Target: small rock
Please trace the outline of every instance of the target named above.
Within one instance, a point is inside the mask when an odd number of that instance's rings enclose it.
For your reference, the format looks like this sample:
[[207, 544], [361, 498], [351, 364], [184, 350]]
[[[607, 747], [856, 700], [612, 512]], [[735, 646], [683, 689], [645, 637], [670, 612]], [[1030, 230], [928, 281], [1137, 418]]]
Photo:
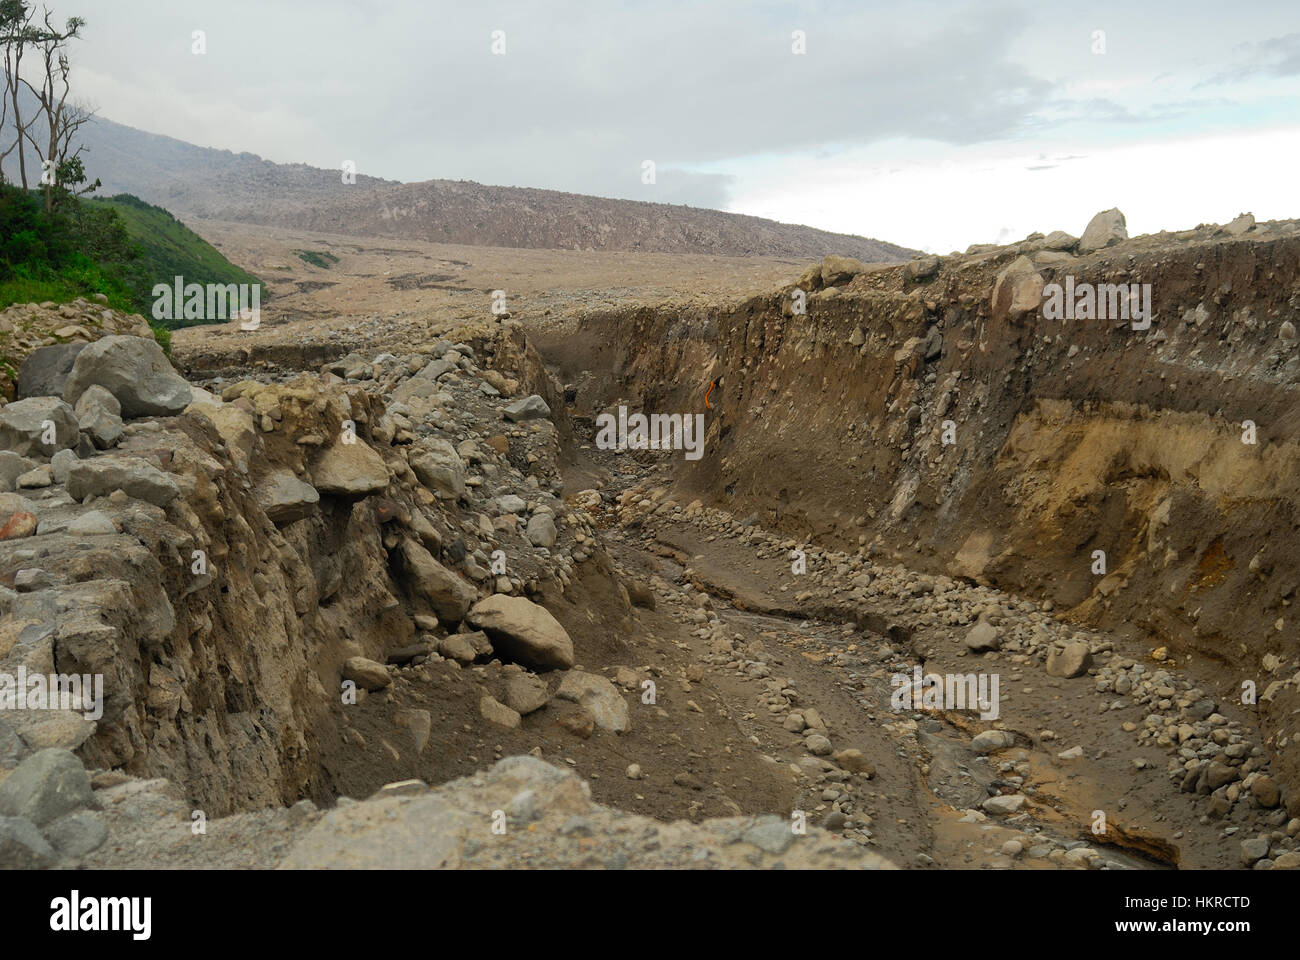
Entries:
[[1018, 812], [1027, 800], [1023, 794], [1011, 794], [1009, 795], [1000, 795], [987, 798], [982, 804], [982, 808], [987, 812], [999, 815], [1009, 815]]
[[542, 397], [538, 395], [530, 395], [506, 406], [503, 411], [504, 418], [514, 422], [550, 417], [551, 411]]
[[1091, 656], [1088, 643], [1081, 641], [1075, 641], [1068, 644], [1059, 653], [1054, 649], [1049, 653], [1046, 664], [1046, 671], [1051, 676], [1062, 678], [1074, 678], [1086, 673], [1091, 665]]
[[521, 717], [518, 712], [503, 704], [490, 695], [485, 694], [480, 698], [479, 707], [481, 716], [487, 721], [507, 728], [516, 729], [521, 726]]
[[354, 681], [359, 687], [371, 691], [381, 690], [391, 685], [392, 679], [388, 669], [385, 665], [364, 657], [356, 656], [346, 660], [343, 666], [342, 674], [345, 679]]

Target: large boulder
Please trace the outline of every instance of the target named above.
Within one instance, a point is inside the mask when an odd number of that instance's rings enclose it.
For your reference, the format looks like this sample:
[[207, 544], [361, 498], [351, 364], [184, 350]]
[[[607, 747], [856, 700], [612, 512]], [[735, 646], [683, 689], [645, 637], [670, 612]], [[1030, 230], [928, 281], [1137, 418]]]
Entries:
[[175, 372], [158, 344], [153, 339], [125, 336], [109, 336], [89, 345], [79, 353], [66, 382], [63, 397], [69, 403], [75, 404], [92, 383], [107, 389], [121, 404], [122, 416], [126, 418], [172, 415], [182, 412], [192, 399], [190, 385]]
[[384, 689], [391, 684], [392, 678], [386, 665], [377, 662], [361, 656], [355, 656], [346, 660], [341, 671], [344, 679], [353, 681], [357, 686], [369, 691], [376, 691]]
[[94, 800], [90, 779], [81, 761], [68, 749], [49, 748], [36, 752], [23, 761], [0, 785], [0, 816], [23, 817], [40, 827], [66, 814], [90, 806]]
[[101, 456], [74, 464], [69, 469], [67, 477], [67, 490], [69, 495], [79, 500], [92, 496], [106, 496], [120, 489], [129, 496], [165, 508], [181, 493], [177, 480], [142, 458], [121, 458], [109, 456]]
[[1080, 239], [1078, 247], [1080, 253], [1088, 253], [1108, 247], [1128, 239], [1125, 216], [1116, 207], [1097, 214], [1092, 218]]
[[628, 729], [629, 712], [626, 702], [612, 682], [604, 677], [580, 671], [570, 671], [564, 675], [555, 694], [556, 698], [572, 701], [586, 708], [598, 727], [615, 733], [622, 733]]
[[361, 440], [357, 439], [349, 443], [338, 441], [321, 452], [312, 467], [312, 480], [315, 487], [320, 493], [351, 500], [356, 500], [385, 490], [389, 482], [388, 470], [381, 456]]
[[1002, 320], [1017, 323], [1030, 314], [1037, 312], [1041, 306], [1044, 281], [1028, 257], [1020, 256], [998, 275], [993, 288], [991, 306], [993, 315]]
[[910, 281], [917, 281], [929, 279], [937, 274], [941, 263], [940, 258], [935, 256], [921, 256], [909, 261], [904, 268], [904, 276]]
[[1055, 230], [1048, 234], [1043, 241], [1043, 249], [1048, 251], [1069, 252], [1075, 250], [1079, 244], [1079, 239], [1061, 230]]
[[406, 584], [413, 593], [426, 599], [440, 620], [448, 622], [460, 622], [478, 597], [476, 591], [469, 583], [437, 561], [423, 546], [413, 540], [402, 540], [396, 552], [402, 568]]
[[277, 471], [265, 478], [257, 487], [256, 495], [260, 506], [276, 526], [284, 526], [310, 516], [317, 511], [320, 498], [318, 491], [286, 469]]
[[860, 261], [850, 257], [835, 255], [829, 255], [822, 261], [821, 274], [822, 286], [833, 286], [847, 281], [865, 270], [866, 266]]
[[90, 386], [77, 401], [74, 410], [81, 429], [98, 449], [107, 449], [115, 445], [125, 428], [121, 415], [121, 406], [116, 397], [103, 387], [96, 384]]
[[512, 670], [505, 678], [505, 704], [523, 716], [543, 708], [551, 698], [544, 680], [536, 675], [516, 670]]
[[464, 496], [466, 491], [464, 464], [454, 447], [446, 440], [434, 439], [424, 442], [420, 450], [410, 455], [410, 464], [417, 477], [424, 486], [448, 498], [457, 499]]
[[471, 625], [486, 632], [492, 639], [495, 648], [502, 656], [535, 669], [570, 669], [574, 663], [574, 653], [571, 639], [559, 622], [544, 608], [524, 598], [497, 594], [476, 603], [465, 617]]
[[19, 399], [40, 396], [62, 397], [67, 379], [80, 352], [87, 346], [87, 342], [73, 342], [43, 347], [31, 352], [19, 367], [16, 394]]
[[51, 456], [60, 449], [76, 447], [79, 437], [79, 426], [72, 407], [56, 397], [35, 397], [8, 404], [0, 409], [0, 449], [8, 450], [21, 456]]

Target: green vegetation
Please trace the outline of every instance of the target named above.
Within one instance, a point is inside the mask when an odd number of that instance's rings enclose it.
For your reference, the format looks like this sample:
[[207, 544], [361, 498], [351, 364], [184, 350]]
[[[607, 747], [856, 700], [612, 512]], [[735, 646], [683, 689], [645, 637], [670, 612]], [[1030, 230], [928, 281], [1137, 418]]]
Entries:
[[[218, 251], [161, 208], [125, 194], [106, 199], [80, 200], [71, 196], [52, 213], [46, 212], [39, 193], [0, 183], [0, 310], [13, 303], [52, 301], [62, 302], [103, 292], [114, 309], [143, 314], [152, 324], [165, 324], [170, 330], [197, 322], [183, 320], [153, 321], [153, 285], [163, 282], [170, 287], [178, 274], [188, 283], [259, 284], [257, 277], [229, 263]], [[169, 334], [159, 326], [155, 328], [160, 344], [170, 340]]]
[[130, 312], [140, 309], [136, 302], [136, 288], [143, 275], [137, 271], [133, 246], [125, 227], [111, 210], [93, 207], [81, 202], [70, 203], [63, 209], [48, 215], [40, 194], [9, 185], [0, 185], [0, 309], [16, 302], [65, 301], [102, 292], [114, 308]]
[[299, 250], [295, 252], [300, 259], [309, 264], [322, 269], [329, 269], [331, 264], [340, 262], [337, 256], [325, 251], [315, 251]]

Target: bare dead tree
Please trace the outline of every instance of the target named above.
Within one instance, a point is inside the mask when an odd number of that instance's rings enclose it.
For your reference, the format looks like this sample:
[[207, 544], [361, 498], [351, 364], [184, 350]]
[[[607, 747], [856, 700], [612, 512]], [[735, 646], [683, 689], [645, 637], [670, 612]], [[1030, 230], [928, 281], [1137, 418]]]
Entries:
[[[38, 28], [29, 42], [38, 52], [42, 72], [38, 88], [22, 77], [19, 81], [35, 95], [40, 105], [38, 116], [44, 118], [43, 143], [30, 129], [34, 124], [29, 122], [25, 135], [42, 163], [41, 182], [44, 190], [46, 213], [53, 212], [58, 201], [60, 187], [67, 189], [61, 175], [80, 176], [81, 182], [85, 179], [79, 160], [67, 170], [59, 169], [68, 159], [73, 146], [72, 140], [78, 128], [93, 117], [93, 113], [70, 103], [70, 63], [66, 51], [67, 42], [78, 37], [85, 20], [77, 17], [68, 18], [62, 31], [54, 25], [52, 12], [44, 7], [42, 28]], [[75, 160], [80, 152], [79, 147], [72, 155]]]
[[12, 122], [15, 130], [13, 142], [0, 152], [0, 163], [17, 148], [20, 178], [24, 191], [28, 188], [24, 150], [22, 145], [33, 118], [23, 121], [19, 99], [21, 62], [24, 52], [34, 33], [32, 23], [35, 11], [22, 0], [0, 0], [0, 47], [2, 51], [5, 71], [3, 97], [6, 115], [12, 112]]

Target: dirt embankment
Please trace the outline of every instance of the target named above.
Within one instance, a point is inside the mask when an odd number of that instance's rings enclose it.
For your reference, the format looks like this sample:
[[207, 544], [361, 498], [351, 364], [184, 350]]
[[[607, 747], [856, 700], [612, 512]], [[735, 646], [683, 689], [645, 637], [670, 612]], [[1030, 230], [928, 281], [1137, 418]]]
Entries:
[[[1258, 714], [1293, 811], [1300, 809], [1300, 739], [1286, 721], [1300, 705], [1300, 645], [1292, 606], [1300, 580], [1300, 519], [1297, 515], [1299, 391], [1300, 240], [1295, 223], [1274, 223], [1233, 238], [1212, 227], [1129, 240], [1085, 256], [1046, 248], [1043, 238], [902, 267], [869, 269], [824, 285], [817, 269], [772, 294], [712, 306], [675, 304], [589, 314], [572, 337], [534, 339], [562, 378], [577, 385], [579, 416], [622, 402], [649, 412], [707, 412], [709, 441], [702, 461], [682, 464], [678, 484], [739, 516], [756, 513], [764, 526], [1051, 601], [1070, 618], [1164, 647], [1175, 663], [1206, 670], [1221, 699], [1258, 695]], [[1150, 328], [1136, 330], [1131, 319], [1045, 320], [1040, 309], [1042, 284], [1085, 284], [1150, 284]], [[806, 312], [798, 313], [796, 288], [806, 293]]]

